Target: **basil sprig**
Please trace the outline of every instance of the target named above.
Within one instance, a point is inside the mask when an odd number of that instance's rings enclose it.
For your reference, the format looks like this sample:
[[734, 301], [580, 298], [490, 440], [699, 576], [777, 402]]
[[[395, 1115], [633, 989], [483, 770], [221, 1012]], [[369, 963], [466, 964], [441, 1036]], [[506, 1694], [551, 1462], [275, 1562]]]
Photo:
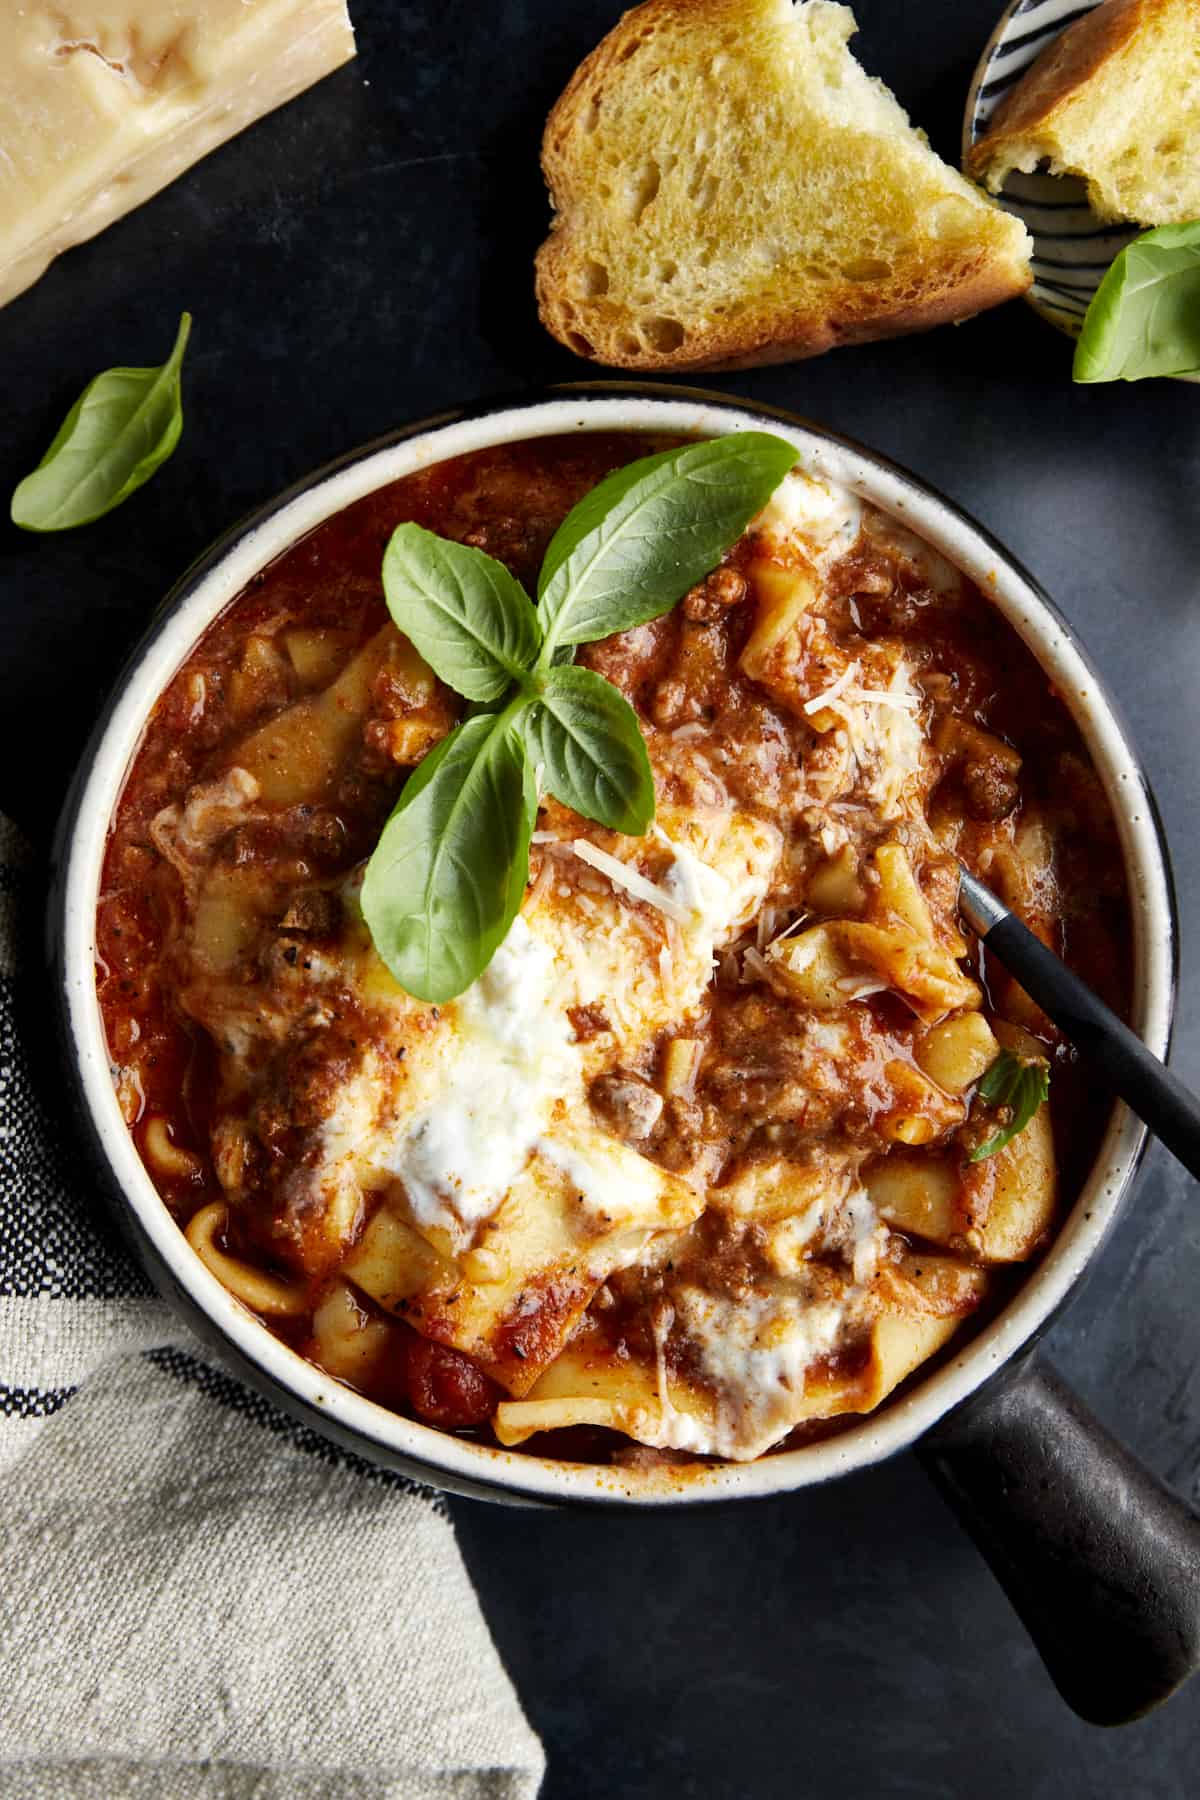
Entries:
[[969, 1155], [969, 1161], [977, 1162], [995, 1155], [1022, 1132], [1048, 1097], [1050, 1074], [1048, 1062], [1038, 1057], [1024, 1057], [1004, 1048], [977, 1084], [976, 1095], [989, 1106], [1009, 1108], [1009, 1121]]
[[1091, 301], [1075, 351], [1072, 377], [1078, 384], [1188, 374], [1200, 372], [1200, 221], [1165, 226], [1146, 232], [1125, 247], [1114, 260]]
[[93, 379], [74, 404], [37, 468], [19, 483], [11, 500], [11, 518], [18, 527], [35, 532], [59, 531], [88, 524], [115, 508], [147, 481], [175, 449], [182, 431], [181, 368], [191, 326], [191, 316], [183, 313], [173, 351], [164, 365], [154, 368], [111, 368]]
[[365, 871], [361, 906], [377, 952], [401, 986], [417, 998], [437, 1003], [457, 996], [485, 970], [520, 908], [528, 878], [530, 840], [537, 807], [536, 777], [566, 806], [612, 829], [636, 836], [654, 819], [654, 780], [637, 716], [625, 697], [603, 676], [571, 664], [575, 645], [599, 639], [664, 614], [719, 562], [795, 463], [795, 447], [769, 434], [747, 431], [638, 460], [604, 479], [568, 514], [549, 545], [540, 576], [537, 607], [504, 565], [482, 552], [407, 522], [393, 533], [383, 560], [384, 592], [393, 619], [443, 681], [481, 708], [451, 732], [411, 774]]

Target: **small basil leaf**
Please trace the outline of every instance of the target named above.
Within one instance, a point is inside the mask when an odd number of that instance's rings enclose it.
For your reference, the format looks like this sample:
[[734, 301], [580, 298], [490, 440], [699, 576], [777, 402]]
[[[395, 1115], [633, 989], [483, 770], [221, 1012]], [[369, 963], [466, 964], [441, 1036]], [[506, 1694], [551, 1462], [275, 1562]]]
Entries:
[[584, 816], [625, 834], [641, 835], [654, 817], [655, 793], [649, 758], [636, 714], [624, 696], [605, 677], [584, 668], [563, 665], [549, 671], [540, 702], [524, 718], [530, 760], [543, 766], [545, 784], [558, 800]]
[[968, 1159], [977, 1162], [993, 1156], [1021, 1133], [1048, 1097], [1050, 1073], [1048, 1063], [1042, 1058], [1025, 1059], [1004, 1048], [979, 1082], [976, 1091], [977, 1097], [992, 1107], [1004, 1106], [1010, 1109], [1010, 1121], [972, 1153]]
[[781, 439], [761, 432], [743, 432], [689, 445], [639, 460], [608, 475], [571, 510], [550, 542], [539, 580], [539, 612], [544, 638], [541, 665], [548, 666], [559, 646], [592, 641], [652, 619], [672, 607], [691, 586], [708, 574], [764, 505], [796, 460], [795, 447]]
[[498, 714], [481, 714], [460, 725], [420, 763], [408, 781], [368, 863], [361, 892], [361, 906], [377, 952], [400, 985], [417, 998], [437, 1004], [456, 997], [482, 973], [503, 940], [521, 904], [528, 876], [529, 842], [536, 813], [536, 794], [518, 719], [527, 702], [519, 700]]
[[95, 377], [74, 404], [36, 470], [18, 484], [11, 501], [11, 518], [16, 525], [29, 531], [50, 532], [86, 525], [115, 508], [146, 482], [175, 449], [182, 430], [181, 367], [191, 327], [191, 316], [184, 312], [170, 358], [159, 368], [112, 368]]
[[382, 579], [390, 615], [441, 679], [466, 698], [485, 702], [497, 700], [533, 664], [542, 635], [534, 609], [522, 586], [503, 564], [476, 548], [445, 539], [412, 522], [395, 529], [383, 558]]
[[1075, 352], [1072, 378], [1079, 383], [1142, 379], [1200, 371], [1200, 225], [1199, 221], [1152, 229], [1126, 246], [1112, 262], [1089, 306]]

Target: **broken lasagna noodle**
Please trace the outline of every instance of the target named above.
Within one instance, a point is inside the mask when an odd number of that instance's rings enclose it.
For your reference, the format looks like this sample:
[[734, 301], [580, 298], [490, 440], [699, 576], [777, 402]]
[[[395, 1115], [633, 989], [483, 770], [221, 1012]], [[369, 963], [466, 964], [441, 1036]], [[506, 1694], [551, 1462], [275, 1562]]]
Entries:
[[[666, 616], [581, 651], [638, 709], [656, 778], [657, 821], [644, 838], [626, 838], [543, 801], [523, 908], [487, 972], [456, 1001], [436, 1007], [407, 997], [376, 957], [357, 902], [363, 864], [409, 771], [454, 725], [462, 707], [387, 619], [378, 572], [386, 537], [404, 519], [487, 549], [529, 582], [557, 522], [600, 476], [667, 440], [589, 434], [488, 450], [409, 476], [334, 517], [266, 570], [207, 632], [155, 708], [113, 824], [99, 908], [97, 976], [118, 1097], [147, 1168], [199, 1257], [237, 1298], [330, 1375], [426, 1422], [574, 1458], [751, 1458], [869, 1411], [1011, 1287], [1017, 1267], [1037, 1256], [1096, 1145], [1102, 1118], [1048, 1022], [1001, 971], [974, 963], [955, 919], [955, 857], [963, 858], [1119, 1007], [1128, 915], [1112, 818], [1079, 738], [1036, 664], [980, 592], [891, 519], [798, 467], [716, 571]], [[974, 1105], [976, 1084], [1004, 1046], [1052, 1060], [1054, 1101], [996, 1156], [969, 1161], [997, 1121]]]

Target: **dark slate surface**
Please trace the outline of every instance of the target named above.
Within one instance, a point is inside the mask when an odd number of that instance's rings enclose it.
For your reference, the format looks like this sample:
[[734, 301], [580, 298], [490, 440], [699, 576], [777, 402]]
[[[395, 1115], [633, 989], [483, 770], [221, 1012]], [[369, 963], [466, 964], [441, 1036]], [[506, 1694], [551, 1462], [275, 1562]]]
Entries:
[[[588, 373], [540, 333], [532, 311], [528, 260], [546, 221], [536, 153], [542, 116], [572, 68], [616, 15], [616, 0], [516, 0], [487, 11], [459, 0], [356, 0], [359, 61], [219, 153], [127, 220], [68, 258], [0, 316], [0, 490], [31, 467], [81, 383], [98, 368], [165, 356], [183, 307], [195, 313], [183, 445], [152, 487], [87, 533], [42, 542], [0, 527], [0, 804], [43, 841], [92, 717], [155, 602], [192, 557], [240, 514], [323, 460], [398, 423], [481, 395]], [[960, 1796], [1185, 1795], [1197, 1791], [1200, 1687], [1151, 1720], [1111, 1735], [1080, 1726], [1056, 1698], [992, 1579], [908, 1457], [827, 1490], [697, 1517], [538, 1516], [457, 1504], [460, 1538], [501, 1647], [551, 1756], [547, 1795]], [[1073, 391], [1066, 344], [1017, 304], [953, 331], [835, 354], [812, 364], [712, 379], [711, 386], [783, 404], [859, 437], [905, 463], [985, 520], [1040, 577], [1081, 630], [1132, 723], [1164, 810], [1185, 922], [1178, 1067], [1200, 1082], [1200, 945], [1189, 928], [1200, 892], [1196, 727], [1200, 665], [1200, 393], [1180, 384]], [[1155, 1153], [1099, 1269], [1051, 1338], [1050, 1352], [1103, 1417], [1187, 1495], [1200, 1488], [1200, 1211], [1193, 1185]], [[859, 52], [951, 156], [972, 64], [994, 20], [988, 0], [859, 0]]]

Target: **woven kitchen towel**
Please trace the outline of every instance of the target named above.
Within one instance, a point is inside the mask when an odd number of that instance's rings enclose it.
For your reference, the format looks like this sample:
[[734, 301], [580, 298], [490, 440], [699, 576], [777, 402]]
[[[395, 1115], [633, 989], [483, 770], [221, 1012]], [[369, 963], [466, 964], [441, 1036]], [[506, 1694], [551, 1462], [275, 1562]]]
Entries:
[[215, 1368], [89, 1215], [91, 1179], [56, 1125], [57, 1096], [21, 1038], [22, 899], [38, 904], [33, 870], [12, 827], [0, 819], [0, 1788], [4, 1800], [266, 1800], [532, 1800], [544, 1762], [488, 1634], [439, 1498], [334, 1450]]

